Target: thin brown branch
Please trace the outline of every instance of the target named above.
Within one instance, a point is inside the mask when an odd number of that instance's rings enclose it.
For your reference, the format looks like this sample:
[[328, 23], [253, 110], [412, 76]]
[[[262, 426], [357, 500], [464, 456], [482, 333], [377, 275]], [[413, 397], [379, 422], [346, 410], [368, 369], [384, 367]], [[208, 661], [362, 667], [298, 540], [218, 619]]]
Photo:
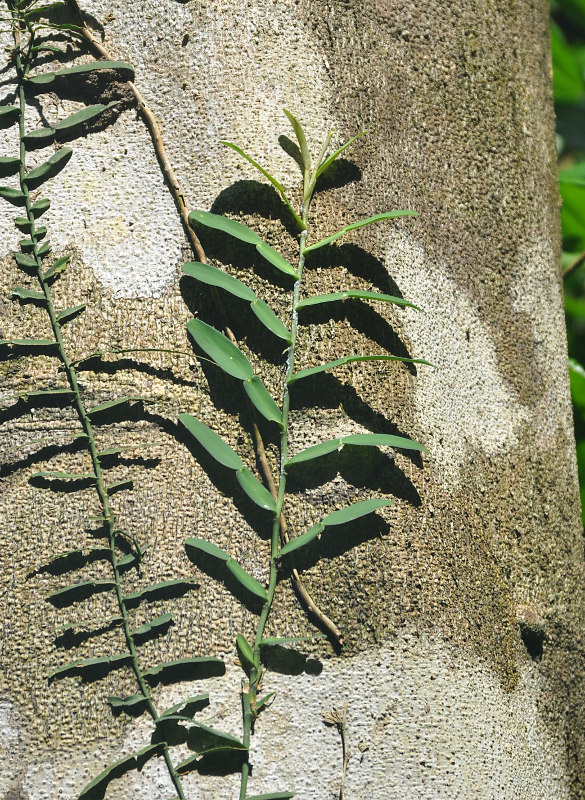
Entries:
[[[193, 251], [200, 262], [207, 263], [206, 254], [188, 219], [188, 210], [182, 190], [167, 155], [158, 121], [137, 86], [132, 81], [128, 81], [128, 86], [136, 99], [138, 110], [150, 133], [157, 158], [178, 210], [186, 234]], [[329, 617], [320, 610], [306, 589], [297, 570], [292, 569], [291, 582], [297, 596], [307, 612], [315, 618], [323, 629], [342, 647], [344, 639], [341, 631]], [[253, 437], [258, 463], [263, 477], [272, 495], [276, 499], [277, 491], [272, 471], [268, 462], [262, 437], [256, 423], [253, 423]], [[82, 11], [76, 0], [68, 0], [78, 20], [82, 35], [93, 52], [108, 60], [115, 60], [87, 25]], [[286, 518], [281, 514], [281, 534], [284, 544], [288, 541]], [[213, 291], [214, 299], [221, 317], [224, 318], [223, 307], [217, 292]], [[224, 329], [227, 336], [234, 344], [238, 344], [233, 333], [224, 321]]]

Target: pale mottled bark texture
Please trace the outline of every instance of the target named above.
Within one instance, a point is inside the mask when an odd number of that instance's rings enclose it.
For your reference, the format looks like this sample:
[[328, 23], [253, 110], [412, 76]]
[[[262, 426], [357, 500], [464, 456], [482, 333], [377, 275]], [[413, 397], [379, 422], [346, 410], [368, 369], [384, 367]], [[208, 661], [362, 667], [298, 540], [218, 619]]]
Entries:
[[[320, 562], [303, 564], [302, 578], [324, 611], [343, 629], [347, 646], [339, 656], [326, 644], [309, 643], [306, 652], [323, 663], [321, 675], [266, 675], [266, 690], [277, 689], [276, 701], [257, 725], [251, 794], [293, 788], [301, 800], [325, 800], [339, 793], [343, 759], [337, 732], [322, 723], [321, 714], [347, 704], [347, 800], [584, 799], [583, 559], [559, 269], [559, 226], [546, 0], [282, 1], [91, 0], [84, 9], [102, 24], [109, 52], [136, 65], [136, 81], [158, 118], [188, 205], [240, 217], [293, 260], [297, 250], [280, 203], [250, 166], [217, 143], [226, 137], [243, 147], [289, 187], [298, 181], [298, 169], [278, 147], [278, 136], [291, 134], [281, 110], [286, 105], [302, 119], [315, 152], [331, 128], [339, 142], [368, 129], [348, 154], [337, 184], [317, 194], [313, 212], [315, 239], [355, 219], [393, 208], [415, 208], [420, 217], [365, 229], [309, 264], [305, 289], [311, 294], [351, 287], [400, 293], [426, 312], [355, 304], [318, 318], [300, 336], [301, 367], [352, 352], [396, 352], [430, 360], [435, 368], [372, 364], [350, 365], [299, 392], [293, 416], [293, 450], [346, 433], [370, 430], [409, 435], [429, 447], [423, 458], [343, 452], [298, 486], [288, 509], [292, 533], [299, 533], [349, 499], [392, 495], [396, 505], [350, 534], [326, 538]], [[72, 411], [45, 409], [23, 415], [7, 400], [2, 413], [3, 473], [0, 718], [2, 800], [71, 799], [108, 761], [148, 743], [148, 725], [112, 718], [104, 697], [135, 691], [123, 669], [89, 685], [74, 678], [47, 684], [46, 675], [59, 663], [120, 650], [116, 628], [64, 648], [59, 625], [105, 618], [116, 611], [107, 592], [63, 611], [45, 603], [45, 597], [70, 578], [38, 571], [51, 555], [91, 544], [87, 515], [97, 511], [93, 491], [64, 494], [28, 481], [35, 470], [86, 468], [82, 452], [33, 443], [47, 437], [62, 443], [79, 430]], [[112, 478], [134, 477], [134, 489], [113, 498], [124, 524], [148, 549], [137, 585], [190, 575], [200, 587], [172, 604], [176, 624], [166, 637], [141, 649], [146, 665], [187, 655], [223, 654], [232, 665], [236, 632], [252, 633], [253, 617], [219, 584], [187, 560], [183, 542], [190, 535], [213, 540], [265, 580], [266, 522], [246, 501], [236, 485], [186, 442], [175, 423], [178, 413], [191, 412], [213, 427], [254, 466], [249, 420], [238, 388], [193, 356], [147, 353], [87, 364], [81, 375], [89, 403], [138, 394], [150, 401], [126, 423], [100, 428], [100, 443], [157, 441], [141, 460], [134, 454], [111, 469]], [[192, 258], [145, 129], [130, 108], [106, 128], [74, 143], [74, 159], [46, 190], [53, 203], [46, 217], [56, 253], [72, 253], [72, 266], [55, 288], [60, 305], [88, 302], [87, 313], [66, 327], [66, 341], [75, 357], [106, 347], [192, 348], [184, 328], [196, 309], [207, 322], [219, 322], [208, 298], [179, 276], [181, 263]], [[11, 288], [21, 281], [9, 255], [17, 240], [7, 205], [3, 206], [0, 233], [4, 258], [0, 313], [4, 338], [47, 333], [43, 310], [10, 302]], [[52, 358], [19, 358], [1, 363], [5, 395], [61, 381]], [[209, 253], [285, 314], [286, 296], [233, 250], [201, 233]], [[226, 678], [211, 681], [212, 704], [200, 720], [239, 734], [238, 670], [230, 665]], [[111, 784], [107, 798], [171, 798], [172, 792], [160, 763]], [[242, 307], [234, 307], [232, 330], [259, 369], [278, 358]], [[312, 628], [284, 581], [269, 629], [276, 635], [305, 635]], [[184, 784], [191, 799], [237, 797], [234, 779], [193, 775]], [[81, 106], [48, 93], [39, 99], [50, 122]], [[106, 566], [96, 560], [75, 573], [74, 580], [105, 577]], [[169, 607], [154, 602], [137, 611], [137, 625]], [[187, 692], [179, 687], [163, 689], [163, 708]], [[278, 369], [268, 364], [268, 385], [276, 387]], [[16, 142], [7, 134], [2, 155], [11, 155]]]

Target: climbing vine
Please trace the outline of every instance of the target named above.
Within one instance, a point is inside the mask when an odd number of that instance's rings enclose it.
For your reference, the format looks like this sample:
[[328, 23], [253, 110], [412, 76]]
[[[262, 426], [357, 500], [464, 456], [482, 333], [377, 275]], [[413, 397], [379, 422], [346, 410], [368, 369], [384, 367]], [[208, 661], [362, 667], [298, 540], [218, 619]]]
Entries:
[[[384, 353], [363, 355], [342, 353], [333, 361], [299, 369], [298, 334], [300, 326], [310, 324], [309, 310], [351, 300], [417, 307], [402, 298], [374, 291], [346, 288], [324, 295], [308, 295], [303, 282], [305, 268], [316, 253], [354, 230], [415, 214], [404, 210], [384, 212], [352, 223], [321, 240], [313, 241], [311, 205], [319, 180], [360, 134], [333, 151], [329, 134], [314, 160], [301, 124], [290, 111], [284, 111], [296, 138], [292, 154], [301, 169], [300, 205], [296, 209], [282, 184], [236, 144], [223, 142], [259, 170], [279, 194], [294, 230], [298, 257], [293, 264], [242, 222], [202, 210], [189, 212], [164, 150], [158, 126], [134, 83], [131, 64], [113, 60], [92, 35], [75, 0], [39, 6], [34, 0], [7, 0], [15, 45], [12, 56], [16, 79], [15, 103], [0, 106], [0, 126], [18, 126], [19, 153], [0, 157], [2, 176], [14, 178], [15, 186], [0, 186], [0, 197], [19, 210], [14, 225], [24, 236], [13, 259], [25, 278], [12, 292], [14, 301], [44, 310], [53, 338], [13, 338], [0, 341], [4, 356], [44, 354], [55, 358], [67, 383], [60, 388], [33, 387], [16, 400], [41, 395], [46, 402], [69, 403], [75, 412], [88, 468], [83, 472], [40, 471], [30, 479], [93, 486], [97, 512], [91, 517], [106, 545], [90, 552], [80, 549], [55, 555], [46, 569], [62, 575], [92, 560], [102, 560], [110, 566], [109, 578], [76, 582], [54, 591], [47, 600], [60, 609], [105, 592], [113, 593], [118, 614], [108, 622], [122, 629], [125, 650], [57, 666], [48, 677], [50, 682], [75, 676], [99, 678], [120, 667], [131, 671], [135, 682], [135, 693], [107, 698], [112, 711], [134, 717], [147, 714], [153, 723], [151, 739], [143, 748], [112, 763], [80, 790], [79, 798], [103, 798], [110, 781], [158, 756], [163, 759], [178, 799], [187, 800], [180, 777], [211, 758], [229, 756], [240, 775], [239, 800], [281, 800], [294, 797], [294, 790], [249, 796], [254, 725], [258, 717], [276, 698], [268, 683], [269, 649], [288, 647], [298, 640], [284, 632], [278, 638], [266, 635], [280, 581], [290, 576], [301, 602], [319, 626], [337, 643], [343, 641], [338, 627], [319, 610], [302, 583], [297, 558], [315, 549], [326, 530], [351, 523], [393, 503], [388, 497], [372, 497], [335, 510], [301, 534], [291, 537], [286, 523], [291, 479], [296, 470], [310, 470], [317, 460], [346, 446], [424, 450], [422, 445], [404, 437], [380, 433], [355, 433], [300, 449], [290, 432], [290, 402], [304, 380], [352, 362], [393, 361], [428, 364], [422, 360]], [[224, 675], [224, 662], [212, 654], [147, 665], [140, 656], [141, 643], [165, 634], [174, 622], [170, 611], [134, 628], [129, 611], [152, 600], [173, 598], [189, 591], [195, 584], [191, 579], [172, 579], [128, 591], [123, 575], [132, 569], [138, 581], [146, 547], [120, 526], [113, 496], [132, 487], [130, 480], [108, 484], [107, 467], [123, 447], [100, 449], [98, 424], [112, 413], [122, 413], [143, 398], [122, 396], [93, 405], [87, 398], [68, 347], [65, 325], [85, 312], [85, 303], [59, 309], [51, 289], [71, 261], [66, 254], [54, 259], [41, 218], [51, 204], [40, 188], [65, 168], [74, 151], [61, 143], [92, 131], [92, 125], [117, 112], [118, 101], [90, 105], [58, 121], [28, 129], [28, 98], [87, 75], [112, 75], [129, 82], [139, 109], [153, 134], [153, 141], [197, 260], [183, 265], [184, 275], [210, 290], [222, 323], [222, 331], [197, 316], [186, 326], [198, 356], [242, 385], [241, 399], [250, 407], [259, 475], [208, 424], [186, 411], [178, 416], [187, 436], [221, 468], [233, 472], [242, 491], [270, 520], [270, 548], [262, 580], [212, 541], [194, 535], [186, 540], [187, 554], [199, 568], [213, 562], [213, 574], [258, 613], [252, 641], [239, 632], [233, 646], [241, 667], [241, 736], [237, 737], [194, 719], [209, 701], [203, 692], [159, 712], [152, 689], [161, 684]], [[260, 257], [276, 281], [287, 284], [287, 316], [284, 320], [249, 286], [225, 268], [209, 263], [195, 230], [236, 241], [253, 264]], [[278, 391], [267, 389], [261, 357], [244, 351], [229, 327], [232, 301], [246, 302], [266, 335], [284, 347]], [[85, 40], [101, 60], [47, 71], [36, 69], [40, 58], [63, 57], [60, 39]], [[278, 454], [275, 474], [270, 468], [260, 432], [261, 424], [276, 433]], [[31, 169], [30, 154], [56, 144], [53, 154]], [[185, 745], [192, 753], [179, 761], [172, 752], [175, 745]]]

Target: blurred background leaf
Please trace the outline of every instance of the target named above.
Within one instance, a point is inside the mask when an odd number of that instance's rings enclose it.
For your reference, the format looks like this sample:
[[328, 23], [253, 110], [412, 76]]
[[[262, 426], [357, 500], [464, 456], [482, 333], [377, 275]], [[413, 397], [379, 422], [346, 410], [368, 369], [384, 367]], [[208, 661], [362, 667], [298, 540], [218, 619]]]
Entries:
[[563, 244], [562, 267], [564, 272], [565, 304], [569, 353], [569, 368], [573, 406], [583, 521], [585, 526], [585, 367], [585, 255], [585, 0], [551, 0], [551, 31], [553, 66], [553, 82], [557, 127], [557, 144], [559, 163], [559, 182], [562, 201], [562, 230]]

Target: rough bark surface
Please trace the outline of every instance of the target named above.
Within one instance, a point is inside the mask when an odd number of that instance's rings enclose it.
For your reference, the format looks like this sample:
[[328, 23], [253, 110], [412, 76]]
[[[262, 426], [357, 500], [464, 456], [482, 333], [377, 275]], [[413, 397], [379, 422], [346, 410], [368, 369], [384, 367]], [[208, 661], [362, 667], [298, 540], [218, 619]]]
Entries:
[[[137, 83], [157, 116], [188, 206], [239, 216], [292, 259], [296, 255], [276, 194], [217, 140], [230, 138], [290, 186], [298, 182], [296, 167], [278, 147], [278, 136], [291, 134], [280, 109], [288, 106], [302, 120], [315, 151], [332, 127], [343, 141], [363, 129], [371, 131], [348, 154], [338, 185], [317, 195], [313, 211], [316, 239], [357, 218], [400, 207], [418, 210], [420, 217], [373, 228], [345, 240], [307, 270], [308, 294], [352, 287], [400, 293], [427, 312], [350, 305], [301, 335], [302, 367], [349, 353], [388, 350], [430, 360], [436, 368], [360, 364], [340, 369], [302, 394], [293, 415], [293, 449], [346, 433], [374, 430], [411, 436], [429, 447], [422, 459], [384, 453], [374, 460], [346, 451], [300, 488], [287, 512], [293, 533], [299, 533], [349, 499], [391, 494], [397, 503], [351, 538], [329, 537], [319, 563], [304, 565], [303, 579], [321, 607], [344, 631], [347, 646], [340, 657], [325, 643], [306, 651], [324, 665], [321, 674], [269, 675], [265, 685], [278, 696], [257, 727], [251, 793], [295, 789], [300, 800], [337, 797], [342, 772], [340, 739], [320, 716], [347, 703], [348, 799], [585, 799], [584, 570], [559, 268], [559, 221], [546, 1], [417, 1], [227, 0], [200, 2], [90, 0], [84, 9], [104, 25], [105, 43], [114, 56], [135, 64]], [[0, 796], [5, 800], [73, 799], [87, 780], [116, 756], [148, 742], [147, 726], [112, 718], [103, 698], [134, 691], [123, 670], [96, 684], [64, 679], [47, 687], [46, 676], [59, 662], [117, 651], [120, 632], [112, 630], [63, 650], [58, 625], [112, 615], [107, 594], [62, 611], [44, 601], [64, 580], [38, 571], [51, 555], [91, 543], [86, 517], [97, 511], [93, 492], [62, 494], [28, 482], [34, 470], [76, 468], [83, 462], [79, 452], [56, 453], [34, 441], [47, 437], [63, 442], [79, 430], [72, 411], [44, 409], [23, 417], [6, 401], [2, 415], [3, 468], [0, 620], [3, 626], [0, 684]], [[226, 438], [251, 465], [255, 457], [238, 389], [191, 355], [139, 354], [95, 362], [82, 375], [86, 396], [96, 403], [122, 395], [142, 395], [152, 402], [129, 424], [100, 428], [101, 444], [157, 440], [144, 459], [128, 458], [112, 471], [113, 478], [135, 477], [134, 491], [118, 496], [116, 506], [127, 529], [150, 548], [140, 583], [192, 575], [200, 588], [174, 603], [175, 626], [167, 637], [142, 649], [145, 664], [190, 655], [225, 654], [233, 664], [235, 633], [252, 631], [253, 618], [223, 587], [189, 563], [183, 545], [188, 535], [211, 539], [264, 579], [267, 549], [252, 528], [264, 524], [238, 489], [188, 446], [175, 421], [179, 412], [194, 413]], [[55, 288], [63, 305], [88, 302], [87, 314], [67, 326], [67, 343], [76, 357], [107, 347], [191, 348], [184, 327], [196, 309], [205, 321], [218, 321], [180, 277], [180, 264], [192, 257], [144, 127], [131, 108], [104, 130], [77, 141], [69, 167], [50, 183], [47, 222], [56, 251], [73, 253], [72, 267]], [[7, 205], [0, 220], [2, 337], [46, 334], [44, 312], [10, 303], [10, 291], [20, 281], [9, 254], [17, 243]], [[1, 363], [5, 395], [59, 380], [53, 359], [21, 358]], [[210, 723], [239, 732], [236, 668], [211, 684]], [[143, 771], [111, 784], [107, 797], [165, 798], [173, 793], [155, 762]], [[283, 293], [214, 239], [202, 239], [211, 257], [237, 269], [276, 308], [286, 309]], [[312, 630], [287, 584], [282, 584], [270, 628], [275, 635], [302, 635]], [[236, 797], [232, 779], [195, 776], [186, 780], [190, 798]], [[251, 358], [274, 356], [239, 308], [232, 328]], [[40, 102], [49, 121], [81, 106], [47, 93]], [[87, 566], [81, 577], [105, 577], [98, 562]], [[9, 133], [2, 140], [9, 156], [16, 146]]]

